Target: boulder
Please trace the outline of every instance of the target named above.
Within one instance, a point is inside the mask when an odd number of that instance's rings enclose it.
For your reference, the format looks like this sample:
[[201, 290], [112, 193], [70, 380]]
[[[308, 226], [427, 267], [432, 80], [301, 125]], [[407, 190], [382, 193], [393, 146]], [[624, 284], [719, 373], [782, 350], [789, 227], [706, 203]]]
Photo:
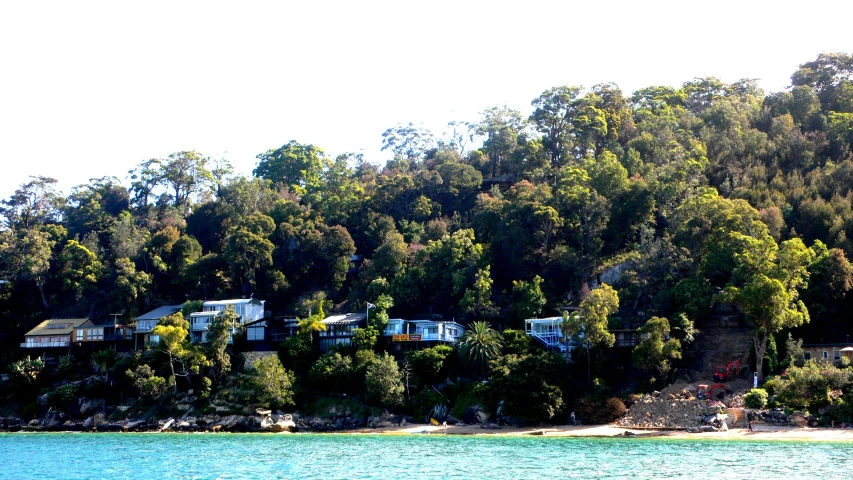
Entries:
[[80, 417], [86, 417], [91, 416], [97, 413], [104, 411], [106, 407], [106, 403], [104, 399], [90, 399], [84, 401], [80, 403], [79, 410]]

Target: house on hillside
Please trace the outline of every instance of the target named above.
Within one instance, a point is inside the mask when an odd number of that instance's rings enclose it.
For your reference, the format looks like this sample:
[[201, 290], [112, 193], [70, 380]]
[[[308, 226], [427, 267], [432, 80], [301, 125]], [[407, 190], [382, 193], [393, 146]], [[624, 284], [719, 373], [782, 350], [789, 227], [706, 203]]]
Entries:
[[89, 326], [93, 325], [89, 319], [85, 318], [80, 318], [76, 319], [54, 319], [44, 320], [24, 335], [24, 342], [20, 344], [20, 348], [28, 350], [46, 359], [62, 354], [66, 354], [70, 352], [72, 334], [77, 327]]
[[159, 342], [159, 338], [151, 333], [153, 329], [161, 319], [181, 311], [182, 305], [168, 305], [159, 307], [136, 318], [136, 326], [134, 334], [134, 349], [142, 348], [147, 345]]
[[203, 303], [203, 311], [192, 313], [189, 318], [190, 326], [190, 338], [193, 343], [206, 343], [206, 337], [207, 331], [212, 320], [223, 313], [229, 305], [233, 307], [238, 317], [238, 324], [243, 325], [257, 321], [265, 318], [265, 313], [264, 308], [265, 300], [251, 299], [241, 299], [214, 301], [207, 301]]
[[853, 346], [849, 343], [837, 342], [839, 343], [803, 344], [802, 347], [805, 360], [819, 360], [833, 363], [841, 366], [842, 358], [846, 357], [849, 362], [853, 363]]
[[[556, 317], [525, 319], [525, 333], [549, 349], [554, 349], [564, 353], [567, 351], [567, 343], [560, 328], [563, 320], [561, 315]], [[640, 335], [637, 329], [623, 328], [621, 329], [609, 329], [609, 332], [614, 335], [614, 347], [634, 347], [640, 342]], [[577, 341], [571, 340], [568, 341], [568, 350], [570, 353], [573, 348], [578, 346]]]
[[465, 327], [453, 321], [433, 320], [407, 320], [396, 318], [398, 319], [390, 319], [383, 333], [386, 341], [390, 341], [392, 346], [396, 349], [402, 349], [402, 345], [411, 345], [427, 347], [439, 344], [454, 344], [459, 340], [465, 331]]
[[280, 344], [287, 338], [296, 335], [298, 331], [298, 319], [294, 316], [283, 316], [253, 321], [245, 324], [246, 334], [246, 340], [251, 351], [277, 351]]
[[365, 328], [367, 317], [366, 313], [346, 313], [348, 314], [334, 315], [330, 316], [321, 321], [326, 327], [326, 330], [316, 332], [316, 336], [319, 341], [319, 348], [321, 352], [327, 352], [337, 345], [348, 346], [352, 344], [352, 339], [355, 328]]
[[118, 352], [126, 352], [134, 349], [134, 329], [129, 325], [114, 323], [102, 325], [82, 325], [74, 328], [72, 339], [75, 347], [97, 350], [111, 345]]
[[[561, 316], [553, 317], [525, 319], [525, 333], [529, 336], [549, 349], [555, 349], [565, 353], [568, 349], [560, 327], [563, 320]], [[568, 348], [571, 349], [571, 344]]]

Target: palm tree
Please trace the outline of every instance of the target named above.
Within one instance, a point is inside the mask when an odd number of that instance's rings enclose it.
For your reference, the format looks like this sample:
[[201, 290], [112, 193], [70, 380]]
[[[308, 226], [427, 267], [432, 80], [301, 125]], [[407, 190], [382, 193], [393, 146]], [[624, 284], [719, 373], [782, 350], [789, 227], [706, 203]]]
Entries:
[[501, 335], [490, 326], [488, 322], [483, 321], [479, 321], [471, 324], [462, 337], [458, 345], [459, 353], [462, 360], [473, 368], [478, 375], [482, 375], [489, 362], [494, 359], [500, 354], [503, 344]]

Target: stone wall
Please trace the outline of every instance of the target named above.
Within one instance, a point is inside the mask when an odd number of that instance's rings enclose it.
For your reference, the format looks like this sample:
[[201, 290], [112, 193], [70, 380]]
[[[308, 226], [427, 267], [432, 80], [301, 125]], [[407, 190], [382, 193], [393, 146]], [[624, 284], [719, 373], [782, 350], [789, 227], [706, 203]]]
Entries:
[[696, 322], [696, 327], [699, 331], [694, 342], [687, 347], [684, 352], [684, 358], [688, 360], [691, 378], [702, 379], [710, 379], [713, 373], [713, 369], [718, 365], [727, 365], [730, 361], [741, 360], [741, 367], [749, 367], [750, 352], [753, 348], [752, 339], [752, 329], [738, 312], [717, 304], [708, 319]]

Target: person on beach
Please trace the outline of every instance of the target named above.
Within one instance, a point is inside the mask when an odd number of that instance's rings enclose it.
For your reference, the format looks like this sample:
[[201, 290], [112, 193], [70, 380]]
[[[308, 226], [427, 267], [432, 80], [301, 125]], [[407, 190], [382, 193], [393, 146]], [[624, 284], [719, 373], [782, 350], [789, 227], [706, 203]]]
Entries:
[[751, 425], [751, 420], [748, 416], [748, 430], [749, 432], [753, 432], [753, 429]]
[[576, 425], [576, 418], [575, 413], [573, 410], [570, 415], [570, 420], [572, 425]]

